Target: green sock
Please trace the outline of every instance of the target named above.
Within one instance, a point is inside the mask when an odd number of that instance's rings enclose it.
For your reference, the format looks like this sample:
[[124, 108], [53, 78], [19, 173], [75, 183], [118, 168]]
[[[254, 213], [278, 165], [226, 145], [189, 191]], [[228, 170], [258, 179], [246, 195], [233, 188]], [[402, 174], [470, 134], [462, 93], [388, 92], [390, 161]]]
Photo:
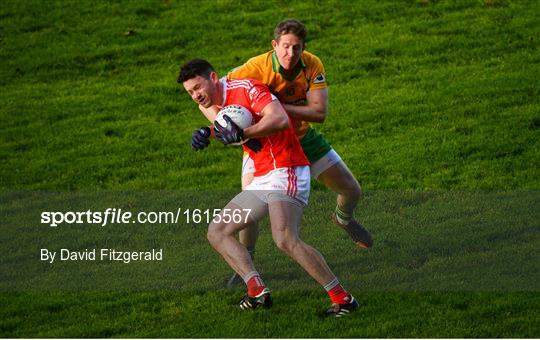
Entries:
[[336, 220], [341, 224], [346, 225], [354, 218], [354, 214], [351, 212], [349, 213], [345, 212], [338, 207], [340, 206], [336, 206], [335, 211]]

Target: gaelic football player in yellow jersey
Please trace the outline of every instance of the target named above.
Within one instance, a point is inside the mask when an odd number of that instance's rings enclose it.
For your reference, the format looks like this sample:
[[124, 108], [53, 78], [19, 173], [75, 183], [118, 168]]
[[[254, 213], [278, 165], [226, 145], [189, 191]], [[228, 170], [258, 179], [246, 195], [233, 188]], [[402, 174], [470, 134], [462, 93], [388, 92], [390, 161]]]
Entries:
[[[354, 211], [361, 196], [361, 189], [357, 180], [330, 144], [312, 127], [310, 123], [324, 123], [328, 110], [328, 92], [325, 71], [322, 63], [318, 57], [304, 50], [307, 33], [305, 26], [296, 19], [288, 19], [279, 23], [274, 30], [273, 50], [252, 58], [228, 74], [228, 79], [243, 78], [256, 79], [266, 84], [282, 103], [285, 109], [290, 116], [303, 149], [310, 162], [311, 177], [318, 180], [331, 190], [337, 193], [337, 205], [331, 217], [334, 223], [345, 230], [359, 248], [370, 248], [373, 243], [372, 236], [354, 217]], [[239, 232], [239, 239], [253, 255], [258, 234], [258, 226], [253, 226]], [[245, 153], [242, 171], [242, 187], [248, 185], [253, 178], [253, 163]], [[217, 108], [200, 109], [209, 119], [217, 113]], [[234, 275], [229, 281], [230, 286], [243, 281]]]

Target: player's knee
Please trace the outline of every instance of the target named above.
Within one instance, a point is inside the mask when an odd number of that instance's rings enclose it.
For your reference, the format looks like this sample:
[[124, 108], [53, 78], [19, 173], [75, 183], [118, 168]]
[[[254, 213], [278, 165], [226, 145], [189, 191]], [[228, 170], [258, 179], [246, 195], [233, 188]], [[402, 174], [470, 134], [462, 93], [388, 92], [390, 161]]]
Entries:
[[283, 252], [288, 255], [290, 254], [290, 245], [287, 241], [281, 240], [277, 242], [276, 241], [276, 246]]
[[294, 249], [298, 244], [298, 240], [297, 238], [287, 237], [289, 238], [284, 238], [274, 239], [274, 241], [276, 245], [281, 251], [290, 256], [294, 253]]
[[346, 196], [348, 199], [356, 201], [360, 200], [362, 197], [362, 191], [360, 185], [356, 179], [352, 174], [353, 173], [348, 173], [348, 175], [342, 178], [341, 190], [337, 190], [340, 194]]
[[213, 247], [216, 241], [217, 240], [215, 231], [209, 228], [207, 232], [207, 239], [209, 243], [210, 243]]
[[359, 184], [355, 179], [354, 181], [352, 181], [348, 188], [348, 196], [355, 200], [360, 200], [362, 197], [363, 193]]
[[219, 224], [211, 223], [208, 228], [207, 233], [207, 239], [211, 245], [215, 247], [223, 238], [224, 235], [223, 230], [224, 230], [223, 226]]

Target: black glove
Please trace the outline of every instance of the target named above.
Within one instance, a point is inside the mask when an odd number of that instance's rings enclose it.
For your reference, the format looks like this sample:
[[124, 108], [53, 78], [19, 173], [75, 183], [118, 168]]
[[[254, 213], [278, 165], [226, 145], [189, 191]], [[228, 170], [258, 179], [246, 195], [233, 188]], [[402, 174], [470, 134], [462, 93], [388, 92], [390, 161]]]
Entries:
[[201, 127], [201, 128], [193, 132], [192, 136], [191, 145], [192, 149], [195, 151], [201, 150], [205, 148], [210, 144], [210, 140], [209, 138], [211, 134], [211, 131], [209, 127]]
[[229, 116], [223, 114], [223, 118], [227, 123], [227, 128], [221, 125], [216, 121], [214, 121], [214, 129], [216, 138], [222, 141], [223, 144], [227, 145], [233, 143], [240, 143], [243, 139], [243, 130], [235, 123], [232, 120]]
[[[227, 122], [227, 127], [231, 128], [227, 129], [219, 124], [217, 121], [214, 121], [214, 129], [216, 138], [220, 139], [225, 145], [232, 143], [237, 143], [243, 141], [243, 131], [228, 115], [223, 115], [223, 119]], [[262, 145], [260, 141], [255, 139], [250, 139], [243, 143], [244, 145], [256, 153], [262, 149]]]

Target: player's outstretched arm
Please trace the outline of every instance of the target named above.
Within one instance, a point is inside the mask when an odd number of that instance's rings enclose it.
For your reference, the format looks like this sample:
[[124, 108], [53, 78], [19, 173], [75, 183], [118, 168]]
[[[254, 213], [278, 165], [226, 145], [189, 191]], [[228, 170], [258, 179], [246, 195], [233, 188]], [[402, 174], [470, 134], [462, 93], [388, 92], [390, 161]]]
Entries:
[[289, 128], [289, 118], [282, 105], [278, 100], [274, 100], [266, 105], [260, 113], [262, 117], [259, 122], [245, 129], [244, 130], [244, 139], [253, 138], [258, 138], [270, 135]]
[[310, 90], [307, 94], [307, 105], [302, 105], [282, 104], [291, 117], [292, 118], [300, 120], [318, 123], [323, 123], [326, 118], [328, 109], [328, 88], [321, 88], [323, 89]]

